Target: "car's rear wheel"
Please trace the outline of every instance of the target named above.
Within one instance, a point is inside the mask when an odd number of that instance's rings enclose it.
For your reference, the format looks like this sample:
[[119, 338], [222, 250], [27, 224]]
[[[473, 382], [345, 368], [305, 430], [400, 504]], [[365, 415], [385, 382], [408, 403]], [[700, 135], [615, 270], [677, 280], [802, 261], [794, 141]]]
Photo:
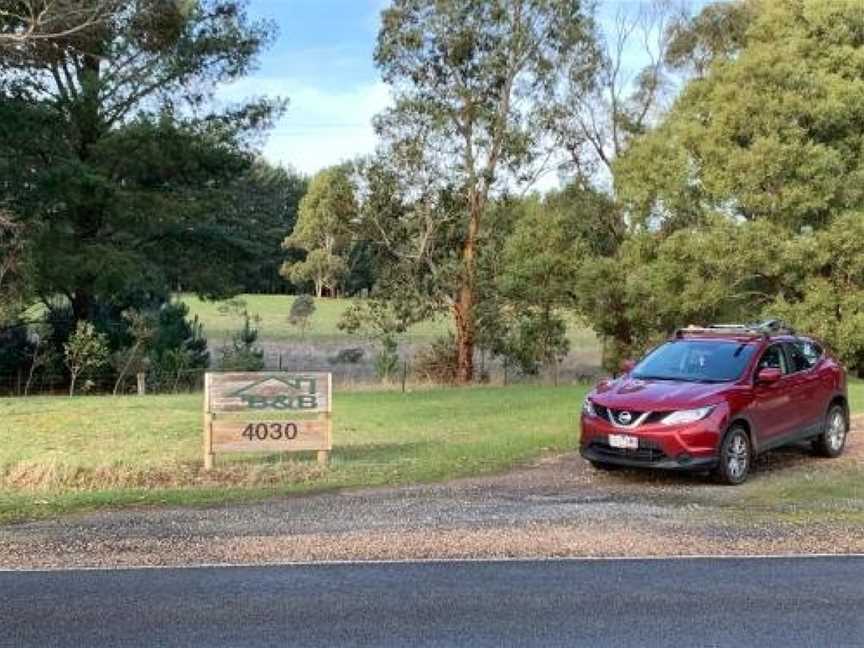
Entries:
[[592, 467], [598, 470], [605, 471], [611, 471], [616, 470], [621, 467], [617, 465], [600, 461], [596, 461], [592, 460], [590, 463]]
[[836, 404], [831, 406], [826, 417], [825, 425], [822, 433], [814, 440], [813, 445], [814, 449], [819, 455], [831, 458], [837, 457], [843, 453], [848, 432], [848, 422], [845, 409], [841, 404]]
[[720, 446], [719, 461], [715, 474], [718, 480], [722, 483], [730, 485], [737, 485], [743, 483], [749, 474], [753, 456], [752, 447], [748, 433], [743, 427], [735, 425], [727, 432]]

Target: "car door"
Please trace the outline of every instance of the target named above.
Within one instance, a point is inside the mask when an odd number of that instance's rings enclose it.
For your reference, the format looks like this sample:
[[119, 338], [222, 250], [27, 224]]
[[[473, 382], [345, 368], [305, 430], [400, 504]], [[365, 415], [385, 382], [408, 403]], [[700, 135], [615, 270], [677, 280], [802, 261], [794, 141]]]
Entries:
[[[788, 376], [789, 372], [788, 359], [782, 343], [776, 343], [766, 347], [757, 363], [753, 376], [754, 401], [750, 411], [750, 416], [755, 426], [760, 446], [768, 447], [781, 442], [783, 437], [795, 430], [802, 421], [796, 409], [792, 406], [792, 395], [789, 389]], [[761, 383], [756, 380], [759, 371], [764, 368], [780, 368], [782, 376], [779, 381], [772, 383]]]
[[796, 410], [796, 417], [800, 420], [798, 431], [803, 433], [814, 430], [821, 424], [824, 413], [822, 404], [820, 379], [818, 373], [814, 369], [814, 362], [804, 353], [801, 342], [784, 342], [789, 362], [790, 372], [787, 378], [788, 382], [788, 389], [792, 400], [789, 406]]

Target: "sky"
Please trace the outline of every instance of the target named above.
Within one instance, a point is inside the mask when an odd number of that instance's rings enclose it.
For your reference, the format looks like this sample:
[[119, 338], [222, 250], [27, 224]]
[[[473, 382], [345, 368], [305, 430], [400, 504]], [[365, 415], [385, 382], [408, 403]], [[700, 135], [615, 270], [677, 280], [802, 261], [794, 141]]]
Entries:
[[[389, 105], [389, 92], [372, 60], [381, 10], [389, 4], [388, 0], [250, 0], [249, 10], [252, 17], [273, 20], [278, 26], [278, 35], [275, 42], [261, 54], [259, 67], [254, 73], [220, 92], [220, 97], [228, 101], [262, 95], [286, 97], [289, 101], [288, 110], [269, 135], [262, 152], [268, 160], [310, 175], [325, 167], [374, 151], [376, 140], [371, 124], [372, 117]], [[606, 0], [601, 5], [600, 20], [608, 19], [622, 7], [629, 8], [645, 0]], [[643, 63], [635, 52], [631, 64], [638, 69]], [[694, 5], [701, 5], [705, 0], [692, 0]]]
[[275, 21], [279, 30], [276, 42], [260, 56], [260, 67], [253, 74], [220, 93], [225, 98], [241, 98], [261, 95], [286, 97], [289, 101], [288, 110], [271, 132], [262, 153], [270, 161], [310, 175], [327, 166], [375, 151], [375, 137], [371, 124], [371, 118], [389, 104], [389, 92], [376, 69], [372, 58], [381, 10], [388, 4], [386, 0], [251, 0], [249, 8], [251, 16]]

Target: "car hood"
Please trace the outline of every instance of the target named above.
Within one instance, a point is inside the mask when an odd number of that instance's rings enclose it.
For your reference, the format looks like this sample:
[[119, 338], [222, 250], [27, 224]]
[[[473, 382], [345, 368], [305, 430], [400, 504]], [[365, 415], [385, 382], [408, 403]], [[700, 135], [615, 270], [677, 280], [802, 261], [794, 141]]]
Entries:
[[702, 383], [662, 380], [641, 380], [627, 376], [602, 383], [594, 390], [592, 397], [599, 404], [610, 408], [643, 411], [660, 411], [696, 408], [717, 403], [721, 393], [729, 390], [731, 383]]

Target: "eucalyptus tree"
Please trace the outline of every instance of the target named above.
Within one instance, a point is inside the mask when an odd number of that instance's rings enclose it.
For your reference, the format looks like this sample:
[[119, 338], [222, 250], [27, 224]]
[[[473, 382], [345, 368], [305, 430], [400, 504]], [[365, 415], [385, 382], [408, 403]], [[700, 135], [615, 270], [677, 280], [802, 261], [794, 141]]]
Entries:
[[357, 208], [354, 188], [349, 167], [344, 165], [325, 169], [312, 178], [307, 192], [300, 201], [296, 223], [290, 235], [284, 240], [283, 245], [287, 250], [298, 249], [306, 252], [306, 259], [286, 261], [281, 271], [284, 276], [297, 284], [310, 281], [314, 284], [316, 296], [321, 299], [325, 288], [335, 293], [347, 269], [346, 257], [351, 243], [351, 222], [356, 217]]
[[413, 258], [415, 268], [426, 266], [430, 255], [436, 255], [436, 273], [424, 276], [425, 283], [435, 276], [435, 308], [447, 308], [452, 316], [458, 349], [458, 378], [461, 383], [473, 380], [476, 307], [481, 298], [477, 277], [477, 261], [483, 245], [484, 216], [491, 197], [531, 181], [540, 165], [550, 158], [549, 99], [561, 81], [561, 70], [573, 68], [573, 60], [584, 60], [587, 80], [594, 50], [592, 20], [581, 0], [396, 0], [383, 13], [374, 58], [393, 94], [393, 106], [376, 119], [376, 129], [383, 140], [389, 165], [403, 186], [409, 222], [399, 221], [397, 231], [379, 230], [378, 242], [404, 263]]

